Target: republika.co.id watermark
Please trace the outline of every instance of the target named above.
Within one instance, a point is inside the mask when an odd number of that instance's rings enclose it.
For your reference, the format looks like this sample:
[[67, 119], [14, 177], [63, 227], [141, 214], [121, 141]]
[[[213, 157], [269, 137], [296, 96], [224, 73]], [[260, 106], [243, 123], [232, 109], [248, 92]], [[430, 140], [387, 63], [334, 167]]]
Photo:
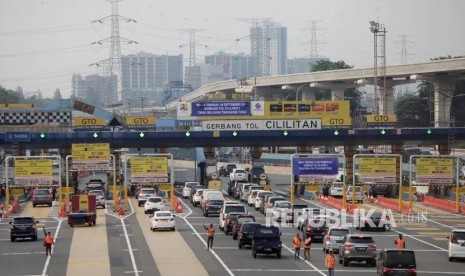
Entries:
[[298, 227], [304, 224], [313, 228], [326, 227], [353, 227], [357, 228], [361, 227], [380, 228], [385, 227], [389, 229], [397, 227], [397, 223], [420, 224], [426, 224], [428, 220], [427, 217], [427, 212], [412, 213], [408, 214], [397, 213], [393, 213], [391, 209], [383, 209], [382, 212], [376, 209], [355, 209], [352, 214], [348, 214], [346, 210], [330, 209], [323, 209], [313, 208], [309, 210], [295, 210], [294, 212], [284, 209], [282, 210], [266, 211], [266, 226], [289, 227]]

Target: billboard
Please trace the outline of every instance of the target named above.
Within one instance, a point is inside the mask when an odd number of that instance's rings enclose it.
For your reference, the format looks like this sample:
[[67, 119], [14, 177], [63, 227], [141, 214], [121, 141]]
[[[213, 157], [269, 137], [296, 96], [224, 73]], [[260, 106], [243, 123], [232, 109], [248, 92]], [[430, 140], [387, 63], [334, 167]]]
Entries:
[[439, 157], [437, 158], [418, 158], [416, 161], [416, 182], [441, 183], [454, 183], [454, 158], [443, 158]]
[[266, 120], [321, 119], [323, 126], [351, 126], [350, 109], [350, 103], [347, 99], [337, 101], [271, 101], [267, 102], [263, 101], [225, 101], [203, 102], [178, 102], [177, 115], [178, 119], [209, 120]]
[[359, 169], [358, 173], [359, 181], [366, 182], [396, 182], [396, 176], [398, 173], [396, 168], [397, 161], [396, 157], [380, 157], [376, 156], [370, 157], [365, 156], [359, 158]]
[[131, 158], [131, 166], [130, 170], [131, 174], [131, 182], [140, 182], [149, 183], [147, 182], [163, 183], [168, 182], [168, 158], [165, 156], [159, 156], [155, 157], [152, 156], [148, 157], [135, 157]]
[[339, 171], [339, 161], [338, 157], [294, 157], [292, 161], [292, 165], [293, 175], [298, 175], [301, 182], [318, 182], [322, 183], [327, 182], [333, 182], [338, 181]]
[[223, 131], [256, 130], [310, 130], [321, 129], [321, 119], [302, 119], [300, 120], [235, 120], [201, 121], [202, 125], [202, 130], [207, 131], [214, 131], [218, 130]]

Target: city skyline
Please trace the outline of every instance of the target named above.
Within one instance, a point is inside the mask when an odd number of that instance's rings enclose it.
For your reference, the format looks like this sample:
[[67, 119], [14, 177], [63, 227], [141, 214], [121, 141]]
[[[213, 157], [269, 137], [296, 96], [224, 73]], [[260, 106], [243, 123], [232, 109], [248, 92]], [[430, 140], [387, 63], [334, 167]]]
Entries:
[[[317, 33], [318, 43], [318, 54], [334, 61], [341, 60], [358, 68], [373, 66], [373, 35], [369, 29], [369, 21], [374, 20], [385, 25], [387, 32], [387, 65], [400, 64], [401, 35], [407, 35], [408, 63], [426, 62], [431, 58], [448, 55], [457, 56], [465, 54], [465, 32], [462, 28], [465, 24], [461, 11], [465, 9], [465, 2], [458, 0], [441, 1], [437, 0], [386, 1], [355, 0], [311, 1], [295, 0], [284, 5], [282, 1], [256, 0], [252, 3], [240, 0], [235, 2], [217, 1], [178, 1], [174, 3], [162, 1], [136, 0], [119, 1], [119, 15], [136, 20], [137, 24], [121, 22], [120, 36], [138, 42], [137, 47], [122, 44], [122, 55], [128, 55], [143, 51], [156, 54], [183, 55], [186, 66], [189, 55], [189, 34], [179, 29], [184, 28], [197, 28], [202, 30], [196, 33], [196, 61], [203, 63], [203, 57], [220, 51], [250, 54], [249, 32], [251, 19], [270, 18], [288, 30], [288, 58], [310, 57], [310, 19], [319, 20]], [[84, 75], [103, 74], [102, 67], [88, 66], [109, 58], [109, 44], [98, 47], [90, 44], [110, 37], [109, 24], [89, 23], [110, 15], [110, 3], [102, 0], [43, 0], [5, 0], [0, 3], [0, 86], [14, 90], [19, 84], [25, 92], [41, 90], [45, 97], [51, 97], [57, 87], [61, 90], [63, 97], [69, 97], [71, 93], [71, 80], [74, 72]]]

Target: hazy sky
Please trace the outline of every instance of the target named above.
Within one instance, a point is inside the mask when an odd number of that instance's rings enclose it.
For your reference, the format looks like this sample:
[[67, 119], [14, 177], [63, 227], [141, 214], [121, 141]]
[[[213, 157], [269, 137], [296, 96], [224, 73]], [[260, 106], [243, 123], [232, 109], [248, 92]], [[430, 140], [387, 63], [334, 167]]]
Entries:
[[[121, 43], [122, 55], [143, 51], [156, 54], [183, 54], [186, 61], [189, 55], [189, 34], [179, 29], [195, 28], [201, 30], [196, 33], [196, 50], [197, 62], [201, 62], [204, 55], [220, 51], [250, 53], [249, 28], [251, 18], [270, 18], [288, 29], [288, 57], [310, 57], [310, 20], [319, 20], [317, 24], [318, 54], [334, 60], [342, 60], [358, 68], [373, 66], [373, 35], [369, 29], [369, 21], [374, 20], [385, 25], [387, 32], [387, 65], [399, 64], [401, 59], [401, 35], [407, 35], [408, 63], [424, 62], [433, 57], [448, 55], [465, 55], [465, 0], [252, 0], [163, 0], [124, 0], [119, 3], [119, 15], [138, 21], [130, 24], [120, 22], [120, 36], [139, 43], [137, 47]], [[40, 89], [44, 96], [52, 96], [57, 87], [65, 98], [71, 94], [71, 77], [73, 73], [90, 74], [103, 73], [102, 67], [88, 66], [109, 57], [109, 43], [97, 47], [90, 44], [110, 37], [110, 25], [108, 20], [103, 24], [90, 22], [111, 15], [110, 2], [103, 0], [0, 0], [0, 85], [8, 89], [15, 89], [19, 85], [26, 91], [36, 91]]]

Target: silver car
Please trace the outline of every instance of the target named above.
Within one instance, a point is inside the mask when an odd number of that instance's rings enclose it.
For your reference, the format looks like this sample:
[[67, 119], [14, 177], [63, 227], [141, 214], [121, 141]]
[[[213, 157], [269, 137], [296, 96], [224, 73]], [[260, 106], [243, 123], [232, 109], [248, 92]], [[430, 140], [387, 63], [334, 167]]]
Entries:
[[338, 253], [340, 244], [341, 244], [343, 239], [346, 235], [350, 234], [350, 232], [349, 228], [345, 227], [338, 227], [334, 226], [336, 227], [330, 227], [324, 237], [323, 244], [323, 251], [326, 252], [331, 249], [332, 249], [334, 253]]
[[361, 261], [366, 261], [367, 265], [376, 266], [376, 259], [377, 255], [376, 246], [375, 242], [371, 236], [368, 236], [356, 234], [349, 234], [344, 237], [339, 247], [339, 262], [346, 266], [352, 261], [363, 262]]

